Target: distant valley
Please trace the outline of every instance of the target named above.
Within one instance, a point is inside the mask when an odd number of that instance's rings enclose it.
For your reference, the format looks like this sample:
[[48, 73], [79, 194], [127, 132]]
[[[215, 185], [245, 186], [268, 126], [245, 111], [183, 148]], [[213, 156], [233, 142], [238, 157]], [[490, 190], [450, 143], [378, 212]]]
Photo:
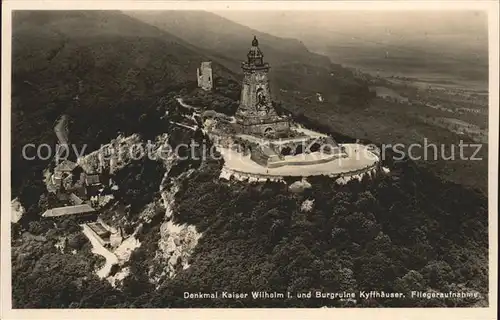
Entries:
[[[310, 12], [306, 15], [292, 12], [259, 12], [244, 15], [237, 12], [222, 11], [217, 13], [239, 22], [263, 31], [272, 32], [277, 35], [299, 39], [312, 51], [326, 55], [333, 61], [349, 67], [358, 68], [375, 75], [386, 76], [402, 76], [415, 78], [435, 84], [440, 82], [470, 87], [480, 90], [487, 90], [488, 72], [488, 44], [487, 21], [485, 14], [480, 12], [464, 12], [448, 13], [432, 12], [356, 12], [343, 11], [335, 12]], [[316, 20], [314, 25], [307, 24], [307, 16]], [[295, 22], [294, 29], [287, 26], [290, 19]]]

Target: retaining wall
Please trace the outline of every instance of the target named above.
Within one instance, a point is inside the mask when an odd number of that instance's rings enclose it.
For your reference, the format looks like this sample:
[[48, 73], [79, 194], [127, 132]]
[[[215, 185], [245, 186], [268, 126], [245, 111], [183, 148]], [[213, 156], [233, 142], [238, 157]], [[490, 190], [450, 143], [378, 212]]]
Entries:
[[[295, 177], [293, 176], [283, 176], [268, 174], [261, 174], [249, 173], [223, 167], [220, 176], [220, 178], [228, 180], [232, 178], [242, 181], [247, 180], [250, 182], [264, 182], [268, 180], [273, 181], [280, 182], [284, 182], [284, 177]], [[328, 176], [336, 180], [336, 182], [341, 184], [345, 183], [357, 177], [360, 181], [365, 174], [377, 173], [379, 164], [378, 162], [374, 164], [361, 169], [339, 173], [333, 174], [329, 174]]]

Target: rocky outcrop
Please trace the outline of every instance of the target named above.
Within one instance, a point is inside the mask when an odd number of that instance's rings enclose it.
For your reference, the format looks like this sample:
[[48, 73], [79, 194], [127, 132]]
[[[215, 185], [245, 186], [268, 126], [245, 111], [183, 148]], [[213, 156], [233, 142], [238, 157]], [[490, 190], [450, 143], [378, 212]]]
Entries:
[[25, 213], [25, 209], [22, 205], [18, 198], [16, 198], [11, 201], [11, 222], [13, 223], [17, 223], [21, 218], [24, 213]]
[[114, 287], [120, 287], [123, 281], [130, 273], [130, 268], [128, 267], [124, 267], [126, 268], [123, 268], [114, 275], [107, 278], [108, 282]]
[[165, 216], [166, 220], [170, 220], [172, 218], [174, 211], [175, 200], [175, 196], [180, 189], [180, 182], [184, 179], [188, 178], [195, 170], [191, 169], [174, 178], [169, 178], [169, 172], [166, 173], [161, 183], [160, 188], [161, 197], [163, 201], [163, 205], [165, 209]]
[[191, 169], [172, 179], [166, 174], [162, 183], [161, 190], [161, 194], [165, 211], [165, 219], [160, 228], [160, 239], [158, 243], [158, 249], [154, 260], [160, 265], [164, 266], [162, 270], [156, 273], [152, 271], [153, 282], [157, 283], [166, 278], [171, 278], [175, 276], [175, 272], [178, 268], [187, 269], [189, 266], [189, 258], [197, 244], [198, 240], [202, 235], [198, 233], [195, 226], [184, 224], [180, 225], [175, 223], [175, 196], [180, 189], [182, 181], [190, 176], [195, 171]]
[[121, 265], [128, 261], [129, 260], [132, 253], [136, 248], [140, 247], [141, 244], [138, 239], [135, 238], [135, 235], [132, 235], [126, 239], [118, 246], [114, 252], [113, 252], [118, 259], [118, 263]]
[[301, 205], [301, 211], [304, 212], [309, 212], [313, 209], [314, 205], [314, 199], [306, 199]]
[[[182, 181], [188, 178], [194, 172], [193, 168], [175, 177], [170, 177], [170, 171], [177, 162], [177, 159], [174, 154], [165, 154], [160, 158], [166, 170], [165, 174], [160, 185], [161, 203], [165, 212], [164, 221], [160, 227], [160, 238], [155, 256], [153, 265], [162, 267], [159, 271], [152, 266], [150, 270], [150, 276], [153, 283], [159, 283], [167, 278], [174, 278], [177, 268], [187, 269], [189, 266], [189, 258], [197, 244], [198, 240], [201, 236], [197, 231], [195, 226], [175, 223], [175, 196], [180, 189]], [[155, 147], [159, 149], [163, 145], [168, 142], [168, 135], [164, 134], [156, 139], [155, 143]]]
[[289, 186], [289, 190], [292, 192], [296, 192], [298, 193], [302, 192], [307, 189], [311, 188], [312, 186], [304, 177], [302, 180], [298, 181], [296, 181]]
[[338, 184], [342, 185], [346, 184], [350, 181], [356, 179], [361, 182], [363, 178], [366, 174], [367, 175], [371, 178], [375, 176], [377, 172], [377, 167], [375, 164], [374, 166], [368, 167], [364, 169], [358, 170], [344, 174], [339, 175], [335, 176], [336, 178], [335, 182]]
[[223, 167], [219, 176], [221, 179], [228, 180], [232, 178], [239, 181], [258, 182], [266, 182], [267, 180], [277, 182], [284, 182], [283, 177], [279, 176], [254, 174], [242, 172], [225, 167]]
[[160, 230], [161, 238], [158, 244], [158, 249], [155, 260], [165, 261], [164, 269], [160, 277], [164, 276], [171, 278], [175, 276], [175, 272], [178, 267], [185, 269], [189, 268], [189, 259], [201, 236], [197, 231], [195, 226], [185, 224], [179, 225], [170, 220], [162, 224]]
[[69, 117], [65, 114], [64, 114], [60, 116], [60, 117], [56, 122], [56, 124], [54, 128], [54, 131], [58, 139], [60, 145], [68, 145], [69, 141], [68, 137], [69, 135], [69, 131], [68, 127]]

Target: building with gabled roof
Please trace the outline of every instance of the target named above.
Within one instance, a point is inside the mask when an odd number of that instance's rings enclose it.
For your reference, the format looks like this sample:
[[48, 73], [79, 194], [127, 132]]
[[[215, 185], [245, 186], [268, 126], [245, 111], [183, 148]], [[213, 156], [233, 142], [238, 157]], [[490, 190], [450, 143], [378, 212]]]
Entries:
[[42, 215], [42, 217], [47, 218], [53, 218], [71, 216], [77, 216], [80, 218], [87, 220], [94, 220], [97, 218], [98, 212], [88, 204], [79, 204], [81, 205], [68, 206], [49, 209], [45, 211]]

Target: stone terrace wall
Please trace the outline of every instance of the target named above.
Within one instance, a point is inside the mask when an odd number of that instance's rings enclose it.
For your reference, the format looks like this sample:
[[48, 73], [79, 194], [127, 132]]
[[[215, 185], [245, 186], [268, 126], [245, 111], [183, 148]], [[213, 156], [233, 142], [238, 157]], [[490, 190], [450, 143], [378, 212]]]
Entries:
[[[236, 180], [243, 181], [248, 180], [248, 182], [263, 182], [268, 181], [284, 182], [284, 178], [283, 176], [267, 174], [258, 174], [248, 173], [236, 170], [223, 167], [220, 176], [220, 178], [227, 180], [231, 180], [231, 178]], [[340, 184], [344, 184], [353, 179], [361, 180], [365, 174], [369, 174], [370, 177], [378, 171], [379, 164], [378, 162], [374, 164], [361, 169], [351, 171], [347, 171], [339, 174], [332, 174], [327, 176], [336, 179], [336, 182]]]

